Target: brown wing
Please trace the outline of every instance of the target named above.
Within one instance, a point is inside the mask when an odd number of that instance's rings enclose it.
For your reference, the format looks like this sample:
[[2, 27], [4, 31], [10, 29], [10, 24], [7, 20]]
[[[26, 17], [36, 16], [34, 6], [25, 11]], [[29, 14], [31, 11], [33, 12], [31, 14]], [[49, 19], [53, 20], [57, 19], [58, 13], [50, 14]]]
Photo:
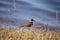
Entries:
[[30, 22], [24, 25], [26, 27], [30, 27], [34, 24], [32, 23], [30, 23]]

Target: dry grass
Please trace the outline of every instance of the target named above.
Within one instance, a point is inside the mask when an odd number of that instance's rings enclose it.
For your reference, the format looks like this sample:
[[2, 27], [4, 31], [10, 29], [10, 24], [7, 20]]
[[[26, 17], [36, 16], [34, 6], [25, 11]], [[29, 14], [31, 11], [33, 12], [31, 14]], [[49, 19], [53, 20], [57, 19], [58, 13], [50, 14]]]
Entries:
[[19, 29], [14, 30], [16, 29], [11, 28], [7, 30], [1, 27], [0, 28], [0, 40], [60, 40], [60, 32], [58, 31], [49, 31], [42, 33], [44, 32], [37, 32], [34, 30], [31, 31], [27, 29], [17, 30]]

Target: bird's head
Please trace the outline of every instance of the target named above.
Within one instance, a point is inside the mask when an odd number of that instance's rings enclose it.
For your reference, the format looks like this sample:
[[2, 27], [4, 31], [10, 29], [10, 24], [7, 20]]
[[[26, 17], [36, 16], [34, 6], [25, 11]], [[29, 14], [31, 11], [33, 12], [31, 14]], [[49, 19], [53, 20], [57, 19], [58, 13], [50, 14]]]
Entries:
[[29, 18], [29, 22], [31, 22], [35, 21], [35, 20], [31, 18], [30, 20]]

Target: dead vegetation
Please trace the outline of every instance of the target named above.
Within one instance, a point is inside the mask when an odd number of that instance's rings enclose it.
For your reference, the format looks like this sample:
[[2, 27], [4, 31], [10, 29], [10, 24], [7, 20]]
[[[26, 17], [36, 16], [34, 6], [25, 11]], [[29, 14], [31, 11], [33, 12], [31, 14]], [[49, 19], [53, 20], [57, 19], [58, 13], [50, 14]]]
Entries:
[[5, 29], [0, 26], [0, 40], [60, 40], [60, 32], [58, 31], [50, 31], [46, 30], [48, 31], [43, 33], [44, 32], [38, 32], [35, 30], [29, 31], [31, 30], [25, 29], [21, 29], [23, 30], [19, 29], [10, 28], [7, 30]]

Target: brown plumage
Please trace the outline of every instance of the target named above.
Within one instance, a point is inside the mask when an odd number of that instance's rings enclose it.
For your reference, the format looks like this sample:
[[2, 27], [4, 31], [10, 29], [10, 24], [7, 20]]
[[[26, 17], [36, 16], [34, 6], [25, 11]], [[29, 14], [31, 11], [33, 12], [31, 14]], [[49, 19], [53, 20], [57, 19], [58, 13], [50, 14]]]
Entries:
[[24, 25], [24, 27], [31, 27], [33, 24], [34, 19], [33, 21], [33, 19], [29, 19], [29, 22]]

